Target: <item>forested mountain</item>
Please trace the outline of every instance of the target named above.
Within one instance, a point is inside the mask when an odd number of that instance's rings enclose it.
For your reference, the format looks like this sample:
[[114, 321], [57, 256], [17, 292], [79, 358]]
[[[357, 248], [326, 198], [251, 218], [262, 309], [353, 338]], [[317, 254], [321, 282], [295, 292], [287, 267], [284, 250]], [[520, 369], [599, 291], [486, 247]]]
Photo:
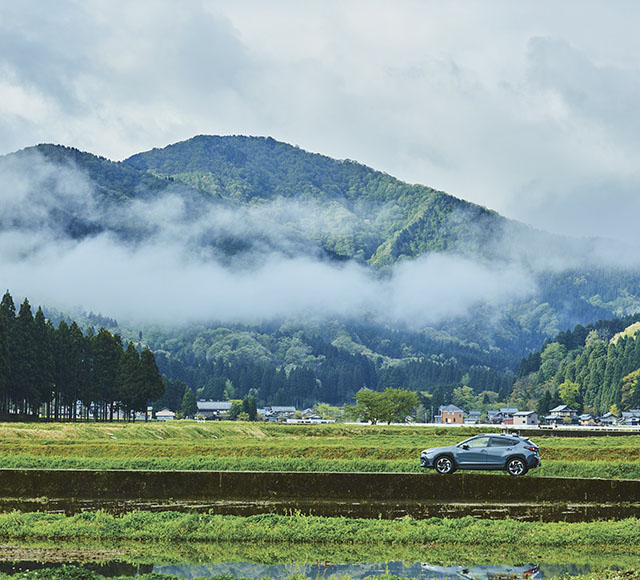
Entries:
[[604, 320], [584, 326], [579, 324], [573, 330], [560, 333], [552, 340], [546, 342], [542, 350], [531, 354], [522, 361], [511, 399], [514, 404], [531, 407], [536, 404], [540, 413], [547, 413], [553, 399], [558, 400], [577, 410], [599, 415], [611, 411], [617, 414], [621, 411], [640, 408], [640, 314], [611, 320]]
[[[353, 293], [367, 294], [367, 285], [374, 287], [365, 307], [295, 313], [269, 312], [268, 302], [255, 316], [221, 319], [208, 312], [184, 325], [176, 314], [172, 324], [119, 319], [119, 328], [107, 310], [100, 322], [86, 320], [85, 328], [103, 326], [132, 340], [142, 339], [155, 353], [160, 371], [210, 397], [257, 394], [260, 403], [297, 403], [304, 406], [318, 400], [336, 403], [350, 401], [358, 388], [398, 386], [433, 392], [447, 403], [454, 388], [466, 383], [477, 393], [489, 391], [508, 397], [519, 360], [565, 328], [640, 311], [640, 276], [638, 269], [599, 258], [603, 246], [598, 240], [575, 240], [538, 231], [479, 206], [422, 185], [411, 185], [350, 160], [340, 161], [267, 138], [202, 136], [115, 162], [67, 147], [41, 144], [0, 158], [1, 182], [13, 192], [0, 218], [0, 235], [31, 242], [6, 246], [16, 263], [46, 248], [66, 248], [83, 241], [100, 240], [92, 250], [117, 242], [118, 256], [182, 252], [181, 259], [198, 268], [216, 267], [211, 285], [228, 283], [230, 276], [250, 280], [253, 272], [271, 266], [281, 276], [285, 268], [317, 263], [330, 265], [327, 276], [345, 273], [348, 282], [366, 272], [368, 277]], [[405, 297], [437, 288], [445, 274], [460, 282], [434, 293], [429, 308], [403, 309]], [[430, 279], [414, 282], [412, 265], [433, 256], [446, 258], [431, 264]], [[389, 283], [404, 284], [393, 307], [384, 302]], [[463, 308], [438, 309], [442, 301], [455, 305], [459, 293]], [[160, 304], [164, 315], [173, 305]]]

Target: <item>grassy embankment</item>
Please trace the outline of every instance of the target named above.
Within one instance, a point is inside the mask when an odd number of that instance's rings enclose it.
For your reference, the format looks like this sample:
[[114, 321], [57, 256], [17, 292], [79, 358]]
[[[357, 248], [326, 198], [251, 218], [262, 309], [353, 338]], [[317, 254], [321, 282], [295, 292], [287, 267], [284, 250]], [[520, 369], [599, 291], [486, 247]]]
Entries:
[[456, 519], [439, 518], [390, 520], [335, 518], [313, 516], [264, 514], [246, 517], [205, 514], [168, 512], [154, 513], [137, 511], [118, 516], [99, 511], [69, 516], [58, 514], [9, 512], [0, 515], [0, 537], [7, 539], [70, 540], [189, 542], [237, 542], [261, 544], [314, 544], [405, 545], [454, 544], [472, 546], [520, 545], [546, 547], [601, 547], [626, 546], [628, 552], [640, 547], [640, 520], [633, 518], [619, 521], [578, 523], [530, 522], [511, 520], [481, 520], [471, 517]]
[[[452, 444], [479, 431], [474, 428], [448, 428], [401, 426], [339, 425], [287, 425], [214, 422], [200, 423], [182, 421], [177, 423], [47, 424], [0, 424], [0, 466], [7, 468], [79, 468], [104, 469], [330, 471], [419, 472], [418, 457], [422, 448]], [[595, 477], [640, 479], [640, 436], [565, 438], [541, 435], [534, 440], [540, 446], [543, 466], [531, 472], [532, 476]]]

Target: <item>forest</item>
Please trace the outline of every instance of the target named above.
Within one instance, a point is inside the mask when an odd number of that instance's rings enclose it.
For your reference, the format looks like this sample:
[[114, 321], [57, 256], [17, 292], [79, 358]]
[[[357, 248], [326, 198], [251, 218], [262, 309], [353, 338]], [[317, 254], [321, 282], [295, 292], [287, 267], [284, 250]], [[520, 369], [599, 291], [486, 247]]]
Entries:
[[[519, 374], [514, 395], [511, 391], [520, 361], [567, 328], [640, 312], [640, 271], [613, 261], [589, 261], [597, 242], [544, 233], [428, 186], [410, 184], [351, 160], [335, 160], [270, 138], [201, 135], [182, 142], [137, 154], [118, 163], [71, 147], [43, 144], [0, 157], [0, 169], [18, 174], [25, 184], [25, 203], [15, 204], [0, 222], [0, 232], [11, 232], [23, 238], [42, 237], [44, 245], [65, 240], [69, 245], [114, 243], [120, 255], [135, 254], [142, 247], [167, 252], [186, 250], [185, 258], [213, 271], [250, 278], [256, 266], [269, 261], [300, 259], [316, 264], [331, 264], [331, 273], [345, 266], [361, 268], [374, 281], [389, 280], [406, 264], [440, 254], [495, 273], [505, 268], [523, 272], [531, 284], [526, 292], [501, 304], [485, 293], [460, 314], [418, 321], [379, 317], [358, 310], [340, 315], [259, 312], [254, 319], [218, 318], [217, 303], [203, 304], [202, 314], [182, 323], [178, 308], [167, 307], [157, 314], [171, 317], [170, 325], [147, 318], [144, 323], [108, 318], [114, 315], [58, 316], [45, 305], [44, 317], [56, 322], [55, 333], [96, 341], [95, 327], [121, 338], [125, 354], [133, 342], [142, 358], [145, 346], [152, 352], [167, 391], [154, 399], [157, 404], [176, 410], [187, 386], [200, 398], [255, 398], [258, 404], [309, 406], [320, 400], [335, 405], [351, 403], [359, 389], [403, 388], [432, 394], [434, 404], [479, 397], [485, 404], [512, 400], [525, 409], [549, 391], [552, 397], [566, 377], [532, 379]], [[111, 397], [113, 387], [93, 378], [95, 395], [76, 395], [61, 367], [55, 380], [22, 380], [18, 396], [4, 379], [3, 406], [31, 413], [41, 401], [50, 415], [74, 413], [74, 397], [84, 409], [100, 407], [100, 416], [110, 416], [115, 399], [130, 409], [141, 404], [130, 396]], [[584, 386], [582, 403], [593, 410], [622, 403], [622, 380], [633, 368], [606, 386], [610, 394], [601, 399]], [[14, 258], [20, 262], [33, 248], [28, 248]], [[551, 349], [544, 357], [565, 357]], [[474, 286], [478, 281], [471, 277], [463, 285]], [[20, 318], [6, 309], [9, 321]], [[437, 276], [423, 284], [438, 284]], [[577, 349], [566, 347], [567, 358]]]
[[92, 329], [85, 333], [75, 321], [68, 323], [63, 320], [56, 327], [45, 316], [40, 306], [34, 315], [26, 297], [17, 311], [11, 294], [7, 291], [0, 302], [0, 416], [4, 419], [43, 418], [53, 420], [91, 419], [104, 421], [111, 420], [121, 412], [127, 418], [135, 418], [135, 412], [146, 412], [149, 401], [157, 399], [164, 394], [164, 385], [152, 353], [147, 347], [139, 351], [132, 341], [125, 347], [120, 336], [102, 328], [96, 334]]
[[598, 322], [584, 326], [579, 324], [573, 330], [560, 333], [552, 340], [546, 341], [542, 349], [523, 359], [513, 389], [512, 402], [531, 408], [537, 406], [538, 414], [545, 414], [557, 403], [562, 403], [581, 412], [599, 415], [609, 412], [619, 416], [621, 411], [640, 408], [640, 342], [638, 338], [640, 330], [640, 315], [626, 317]]

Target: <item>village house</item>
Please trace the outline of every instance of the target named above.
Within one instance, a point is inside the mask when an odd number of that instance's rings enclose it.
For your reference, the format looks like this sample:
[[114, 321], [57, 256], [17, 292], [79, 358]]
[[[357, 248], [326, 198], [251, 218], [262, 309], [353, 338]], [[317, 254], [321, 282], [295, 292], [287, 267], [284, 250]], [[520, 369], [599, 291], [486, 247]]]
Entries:
[[498, 410], [491, 410], [487, 412], [488, 418], [488, 422], [493, 424], [497, 424], [512, 425], [514, 416], [518, 412], [518, 408], [513, 408], [503, 407]]
[[174, 420], [175, 418], [175, 414], [174, 412], [166, 408], [159, 411], [156, 414], [156, 419], [159, 421], [165, 421]]
[[623, 411], [621, 415], [621, 422], [623, 425], [632, 426], [640, 425], [640, 410], [636, 409], [633, 409], [628, 411]]
[[591, 414], [588, 413], [582, 414], [578, 417], [579, 424], [582, 426], [593, 426], [597, 423], [596, 422], [594, 418]]
[[452, 404], [448, 405], [439, 407], [439, 414], [435, 418], [435, 423], [448, 424], [463, 424], [464, 420], [464, 411], [456, 406]]
[[204, 417], [206, 419], [220, 419], [222, 414], [230, 411], [233, 403], [230, 401], [222, 401], [200, 400], [197, 403], [197, 415]]
[[539, 424], [537, 413], [534, 411], [520, 411], [513, 414], [513, 426], [534, 426]]
[[599, 418], [599, 422], [603, 425], [608, 426], [612, 426], [618, 423], [618, 417], [612, 413], [611, 412], [607, 412]]
[[464, 419], [464, 423], [467, 424], [476, 424], [480, 423], [481, 415], [482, 415], [480, 411], [471, 411], [467, 413], [466, 412]]
[[564, 424], [573, 424], [578, 422], [578, 414], [577, 410], [571, 408], [567, 405], [560, 405], [549, 411], [549, 415], [545, 417], [545, 423], [555, 425]]
[[292, 418], [296, 412], [296, 408], [293, 406], [273, 406], [260, 409], [258, 412], [263, 416], [264, 420], [274, 422], [284, 422]]

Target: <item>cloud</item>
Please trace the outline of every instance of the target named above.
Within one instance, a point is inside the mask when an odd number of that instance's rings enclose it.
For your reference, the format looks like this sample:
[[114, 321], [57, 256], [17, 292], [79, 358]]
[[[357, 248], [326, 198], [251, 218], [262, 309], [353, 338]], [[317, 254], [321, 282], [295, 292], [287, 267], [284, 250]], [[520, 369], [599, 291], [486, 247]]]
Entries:
[[[105, 208], [94, 202], [92, 185], [82, 173], [71, 166], [54, 165], [34, 150], [0, 159], [0, 197], [5, 208], [0, 225], [0, 269], [6, 286], [17, 295], [28, 296], [32, 302], [65, 310], [78, 306], [117, 318], [122, 322], [181, 324], [200, 321], [251, 322], [289, 317], [360, 319], [418, 327], [463, 315], [477, 304], [502, 305], [535, 289], [531, 277], [516, 265], [481, 263], [457, 256], [431, 256], [401, 263], [386, 272], [377, 272], [361, 263], [331, 261], [310, 238], [351, 233], [365, 222], [348, 213], [340, 219], [315, 202], [276, 201], [259, 206], [233, 207], [222, 203], [193, 208], [183, 197], [171, 192]], [[93, 223], [100, 226], [79, 233], [65, 226], [62, 215], [79, 223]], [[240, 243], [237, 253], [228, 251], [231, 243]]]
[[561, 233], [607, 236], [638, 241], [630, 218], [637, 213], [639, 131], [634, 108], [640, 92], [640, 40], [633, 26], [640, 9], [635, 2], [568, 1], [559, 6], [547, 0], [532, 5], [502, 1], [492, 3], [402, 0], [393, 4], [377, 1], [302, 3], [283, 0], [272, 2], [191, 2], [187, 6], [166, 0], [99, 0], [92, 3], [61, 0], [53, 8], [35, 0], [0, 5], [0, 153], [41, 142], [63, 143], [116, 159], [203, 133], [266, 135], [339, 158], [351, 158], [411, 182], [424, 183], [497, 210], [513, 218]]

